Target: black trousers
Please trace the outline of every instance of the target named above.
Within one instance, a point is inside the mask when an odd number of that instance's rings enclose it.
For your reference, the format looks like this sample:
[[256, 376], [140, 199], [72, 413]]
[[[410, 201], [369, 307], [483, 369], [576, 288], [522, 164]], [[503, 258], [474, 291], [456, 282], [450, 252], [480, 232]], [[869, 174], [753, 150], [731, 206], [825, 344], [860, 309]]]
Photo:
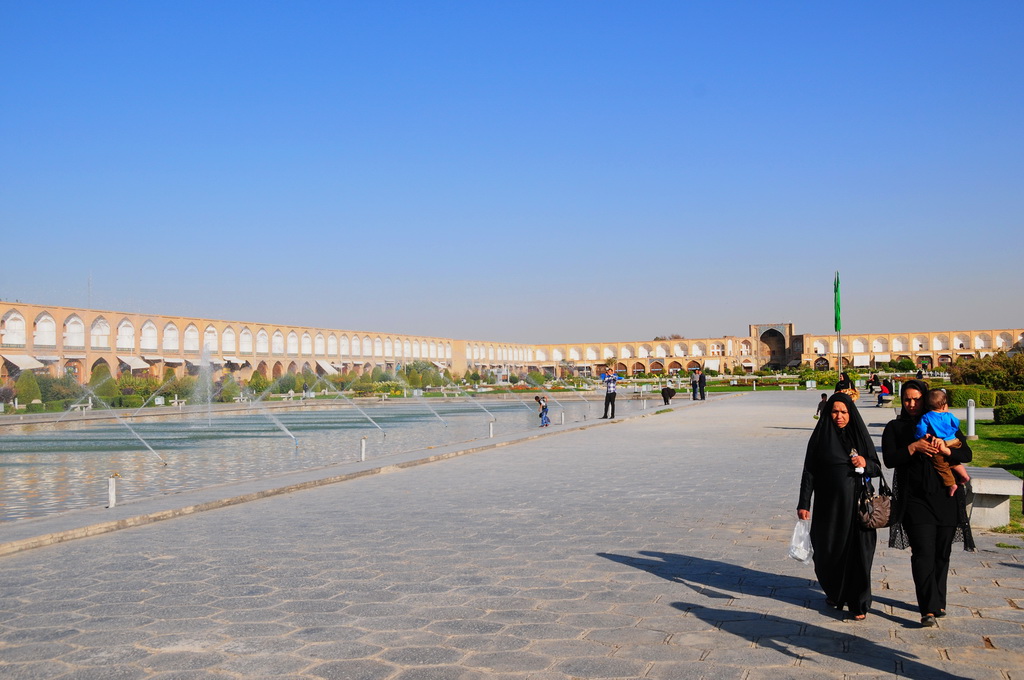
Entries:
[[952, 527], [918, 524], [904, 524], [911, 548], [911, 569], [921, 616], [928, 614], [937, 614], [946, 608], [947, 582], [952, 544], [956, 528]]
[[[615, 403], [616, 393], [606, 393], [604, 404], [604, 418], [614, 418], [615, 414]], [[611, 412], [609, 417], [609, 407]]]

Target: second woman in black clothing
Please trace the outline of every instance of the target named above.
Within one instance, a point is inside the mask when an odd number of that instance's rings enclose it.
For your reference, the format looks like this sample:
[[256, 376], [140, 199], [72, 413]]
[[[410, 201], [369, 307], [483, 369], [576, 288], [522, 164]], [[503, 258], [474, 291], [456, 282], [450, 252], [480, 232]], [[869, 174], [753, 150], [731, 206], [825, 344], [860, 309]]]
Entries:
[[[815, 573], [829, 605], [841, 608], [848, 607], [855, 620], [863, 620], [871, 604], [870, 574], [876, 542], [876, 530], [862, 528], [855, 517], [865, 474], [874, 478], [882, 471], [873, 442], [851, 398], [846, 393], [835, 393], [828, 401], [808, 443], [803, 470], [797, 514], [799, 519], [812, 519], [810, 532]], [[863, 468], [863, 473], [858, 473], [856, 468]]]

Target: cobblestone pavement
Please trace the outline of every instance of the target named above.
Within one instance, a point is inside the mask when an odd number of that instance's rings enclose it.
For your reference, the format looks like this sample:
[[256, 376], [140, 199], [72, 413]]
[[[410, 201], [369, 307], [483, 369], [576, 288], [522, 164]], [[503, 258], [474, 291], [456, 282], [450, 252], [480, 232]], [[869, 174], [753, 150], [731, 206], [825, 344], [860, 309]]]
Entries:
[[[826, 609], [810, 568], [785, 557], [793, 525], [799, 472], [818, 394], [773, 392], [714, 399], [698, 404], [680, 401], [673, 412], [594, 425], [449, 460], [351, 480], [0, 557], [0, 678], [312, 678], [370, 680], [633, 678], [976, 678], [1009, 680], [1024, 677], [1024, 558], [995, 544], [1019, 539], [980, 534], [978, 554], [953, 550], [949, 615], [934, 629], [919, 628], [907, 552], [886, 549], [882, 530], [874, 568], [875, 607], [863, 623]], [[892, 410], [867, 408], [864, 420], [880, 425]]]

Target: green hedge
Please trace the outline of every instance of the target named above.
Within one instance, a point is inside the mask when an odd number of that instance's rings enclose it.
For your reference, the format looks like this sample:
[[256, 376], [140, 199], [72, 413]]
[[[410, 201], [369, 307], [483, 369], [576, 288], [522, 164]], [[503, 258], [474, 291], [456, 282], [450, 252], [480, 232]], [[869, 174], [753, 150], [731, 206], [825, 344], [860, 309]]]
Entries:
[[45, 410], [45, 405], [42, 403], [30, 403], [26, 405], [25, 410], [28, 413], [43, 413]]
[[[973, 399], [976, 405], [980, 405], [981, 401], [980, 390], [978, 387], [970, 386], [948, 386], [946, 390], [949, 400], [949, 408], [966, 408], [968, 404], [968, 400]], [[993, 394], [993, 402], [994, 400], [994, 392]]]
[[1012, 404], [1024, 404], [1024, 391], [1000, 391], [996, 393], [996, 406], [1000, 406]]
[[995, 424], [1024, 424], [1024, 404], [1007, 404], [1009, 405], [999, 406], [994, 409], [994, 420]]
[[120, 408], [132, 408], [136, 409], [142, 407], [145, 401], [142, 395], [136, 395], [123, 395], [120, 399]]
[[994, 407], [997, 403], [997, 392], [993, 390], [979, 389], [979, 400], [975, 401], [978, 407]]

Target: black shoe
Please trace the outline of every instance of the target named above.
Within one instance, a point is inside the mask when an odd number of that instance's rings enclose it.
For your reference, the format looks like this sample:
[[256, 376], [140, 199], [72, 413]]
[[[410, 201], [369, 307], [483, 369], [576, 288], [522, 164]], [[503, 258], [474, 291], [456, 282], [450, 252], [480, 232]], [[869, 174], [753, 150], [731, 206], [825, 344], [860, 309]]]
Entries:
[[935, 616], [929, 614], [921, 617], [921, 623], [922, 627], [937, 627], [937, 622]]
[[600, 419], [608, 419], [608, 416], [601, 416]]
[[942, 618], [946, 616], [947, 614], [946, 610], [942, 609], [941, 609], [935, 614], [935, 618]]

